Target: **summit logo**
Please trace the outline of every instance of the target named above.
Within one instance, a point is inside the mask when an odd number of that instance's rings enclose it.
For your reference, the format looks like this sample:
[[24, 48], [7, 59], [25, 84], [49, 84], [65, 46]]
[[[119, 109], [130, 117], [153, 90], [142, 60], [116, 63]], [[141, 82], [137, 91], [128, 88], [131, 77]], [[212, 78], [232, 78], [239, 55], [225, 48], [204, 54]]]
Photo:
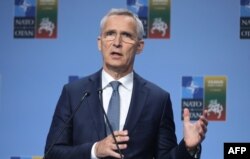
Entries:
[[[202, 115], [204, 109], [208, 110], [208, 120], [217, 120], [221, 121], [225, 120], [226, 112], [226, 77], [222, 76], [204, 76], [206, 77], [198, 76], [183, 76], [182, 79], [182, 111], [181, 115], [183, 112], [184, 108], [188, 108], [190, 112], [190, 119], [193, 120], [198, 120], [200, 115]], [[183, 121], [183, 116], [182, 119]]]

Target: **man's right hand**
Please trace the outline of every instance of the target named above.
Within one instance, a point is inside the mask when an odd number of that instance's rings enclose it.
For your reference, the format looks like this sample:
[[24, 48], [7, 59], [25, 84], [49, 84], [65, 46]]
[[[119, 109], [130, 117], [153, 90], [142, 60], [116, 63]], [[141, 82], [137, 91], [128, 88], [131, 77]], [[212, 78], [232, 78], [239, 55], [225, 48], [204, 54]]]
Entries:
[[[116, 151], [117, 149], [117, 147], [114, 140], [112, 136], [112, 134], [111, 134], [107, 136], [107, 137], [100, 141], [96, 143], [95, 149], [95, 153], [98, 158], [107, 157], [109, 156], [117, 158], [121, 158], [120, 154]], [[116, 140], [118, 143], [119, 147], [122, 150], [127, 148], [127, 144], [124, 144], [128, 141], [129, 141], [128, 131], [126, 130], [122, 130], [124, 131], [114, 131], [114, 133]], [[119, 144], [119, 143], [123, 143], [121, 144]]]

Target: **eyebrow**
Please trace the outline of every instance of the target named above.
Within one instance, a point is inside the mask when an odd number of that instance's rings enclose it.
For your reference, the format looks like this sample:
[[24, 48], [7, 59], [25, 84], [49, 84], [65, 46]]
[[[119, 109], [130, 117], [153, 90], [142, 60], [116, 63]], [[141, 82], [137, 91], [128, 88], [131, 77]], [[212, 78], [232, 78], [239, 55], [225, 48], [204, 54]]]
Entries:
[[[109, 29], [111, 30], [107, 30], [102, 33], [105, 33], [112, 32], [117, 33], [117, 31], [113, 29]], [[121, 31], [120, 34], [125, 34], [123, 33], [133, 35], [133, 33], [129, 31]]]

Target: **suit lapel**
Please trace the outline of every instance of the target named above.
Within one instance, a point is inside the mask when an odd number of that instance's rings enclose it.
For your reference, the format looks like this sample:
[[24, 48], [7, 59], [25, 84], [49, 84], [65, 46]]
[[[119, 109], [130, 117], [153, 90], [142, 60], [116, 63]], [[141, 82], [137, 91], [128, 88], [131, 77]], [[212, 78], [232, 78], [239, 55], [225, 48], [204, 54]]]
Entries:
[[90, 108], [90, 112], [95, 125], [96, 130], [99, 139], [103, 139], [105, 136], [105, 123], [103, 114], [102, 109], [101, 110], [102, 105], [100, 101], [98, 91], [101, 87], [101, 71], [98, 71], [97, 73], [89, 77], [89, 82], [88, 86], [90, 91], [90, 95], [88, 99], [88, 104]]
[[[140, 76], [135, 73], [134, 74], [134, 83], [132, 96], [130, 105], [126, 120], [124, 127], [124, 130], [129, 130], [127, 131], [132, 132], [136, 125], [142, 112], [148, 93], [146, 86], [145, 88], [146, 81], [141, 78]], [[105, 123], [103, 113], [101, 108], [102, 106], [99, 98], [98, 91], [101, 87], [101, 71], [98, 71], [97, 73], [89, 77], [89, 81], [88, 86], [90, 93], [90, 95], [87, 101], [89, 106], [91, 115], [95, 125], [98, 136], [99, 139], [103, 139], [106, 136], [105, 131]]]
[[142, 114], [143, 107], [144, 107], [148, 92], [145, 86], [146, 81], [141, 78], [135, 72], [134, 74], [134, 82], [132, 96], [130, 105], [128, 113], [124, 127], [124, 130], [128, 130], [129, 133], [132, 132], [132, 131], [136, 125], [140, 117], [141, 112]]

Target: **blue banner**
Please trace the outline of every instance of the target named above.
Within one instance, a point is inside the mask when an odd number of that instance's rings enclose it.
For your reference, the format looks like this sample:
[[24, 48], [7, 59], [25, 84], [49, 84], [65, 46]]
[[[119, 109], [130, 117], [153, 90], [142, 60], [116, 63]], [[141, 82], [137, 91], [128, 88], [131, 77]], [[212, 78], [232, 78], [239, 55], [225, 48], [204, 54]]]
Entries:
[[250, 39], [250, 0], [241, 0], [241, 8], [240, 13], [241, 11], [240, 24], [240, 38], [243, 39]]

